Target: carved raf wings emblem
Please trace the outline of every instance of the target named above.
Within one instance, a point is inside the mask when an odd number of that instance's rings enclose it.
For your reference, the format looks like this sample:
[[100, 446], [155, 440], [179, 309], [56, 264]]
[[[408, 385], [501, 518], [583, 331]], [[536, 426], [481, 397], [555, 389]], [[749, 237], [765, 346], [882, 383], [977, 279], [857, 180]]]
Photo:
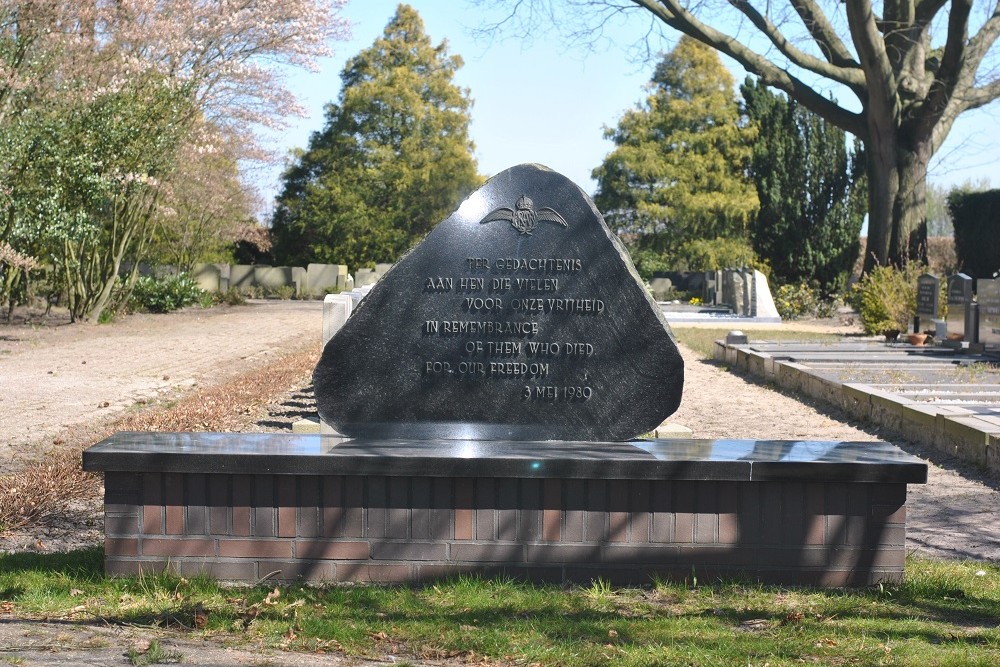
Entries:
[[533, 201], [524, 194], [516, 202], [516, 210], [506, 207], [499, 208], [486, 215], [479, 224], [498, 221], [504, 221], [510, 223], [513, 228], [523, 235], [531, 235], [539, 221], [549, 222], [568, 227], [567, 221], [557, 212], [553, 208], [545, 207], [541, 208], [536, 211], [533, 206]]

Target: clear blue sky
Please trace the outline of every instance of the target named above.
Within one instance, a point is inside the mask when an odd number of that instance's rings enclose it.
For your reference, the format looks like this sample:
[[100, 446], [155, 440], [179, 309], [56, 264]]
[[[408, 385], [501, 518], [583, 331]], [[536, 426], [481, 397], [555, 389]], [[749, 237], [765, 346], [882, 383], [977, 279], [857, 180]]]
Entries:
[[[480, 173], [490, 176], [518, 163], [538, 162], [560, 172], [592, 194], [595, 186], [589, 175], [614, 146], [603, 138], [602, 126], [614, 126], [623, 111], [645, 98], [644, 88], [656, 63], [631, 60], [628, 48], [646, 33], [649, 20], [646, 13], [630, 12], [631, 17], [608, 27], [607, 34], [616, 41], [597, 45], [597, 51], [563, 45], [559, 37], [544, 25], [529, 41], [507, 35], [491, 41], [471, 33], [485, 22], [484, 10], [459, 1], [414, 0], [410, 3], [421, 14], [433, 44], [447, 38], [451, 54], [460, 54], [466, 63], [455, 78], [458, 85], [469, 88], [473, 102], [471, 131]], [[352, 0], [343, 13], [353, 24], [351, 41], [333, 43], [335, 55], [322, 61], [319, 73], [292, 71], [287, 82], [308, 112], [308, 117], [292, 119], [290, 128], [274, 140], [281, 151], [307, 147], [309, 135], [323, 127], [323, 105], [338, 98], [340, 84], [339, 75], [347, 58], [372, 44], [396, 10], [397, 0]], [[996, 104], [960, 118], [946, 143], [933, 162], [930, 180], [948, 187], [969, 179], [992, 178], [993, 186], [1000, 186], [1000, 135], [996, 130], [1000, 109]], [[262, 172], [257, 181], [269, 205], [279, 188], [280, 167]], [[747, 74], [734, 63], [728, 63], [738, 84]], [[669, 40], [652, 51], [669, 51], [677, 37], [671, 32]]]

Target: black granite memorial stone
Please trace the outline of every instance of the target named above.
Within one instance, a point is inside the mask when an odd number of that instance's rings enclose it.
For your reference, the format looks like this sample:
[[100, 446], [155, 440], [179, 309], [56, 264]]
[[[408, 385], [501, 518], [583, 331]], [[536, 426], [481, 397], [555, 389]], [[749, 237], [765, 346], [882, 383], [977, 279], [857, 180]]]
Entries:
[[930, 274], [921, 274], [917, 280], [916, 309], [916, 315], [934, 318], [938, 317], [938, 303], [940, 287], [940, 281], [937, 277]]
[[679, 407], [683, 382], [683, 364], [662, 314], [642, 284], [628, 256], [588, 196], [564, 176], [537, 165], [521, 165], [502, 172], [475, 192], [381, 279], [327, 345], [313, 375], [320, 417], [346, 436], [371, 438], [623, 441], [652, 430]]

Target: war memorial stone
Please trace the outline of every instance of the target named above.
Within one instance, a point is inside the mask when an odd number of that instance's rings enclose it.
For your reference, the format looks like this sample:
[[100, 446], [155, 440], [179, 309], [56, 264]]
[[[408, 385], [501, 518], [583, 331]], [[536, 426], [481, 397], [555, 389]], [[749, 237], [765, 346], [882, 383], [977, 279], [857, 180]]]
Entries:
[[320, 417], [338, 431], [351, 437], [623, 441], [653, 430], [680, 405], [684, 367], [663, 315], [633, 269], [626, 252], [584, 193], [561, 174], [524, 165], [491, 180], [385, 274], [326, 347], [313, 377]]
[[105, 568], [114, 575], [169, 570], [244, 582], [277, 581], [424, 582], [467, 573], [539, 580], [647, 584], [653, 579], [740, 577], [785, 584], [864, 585], [903, 578], [907, 484], [926, 482], [927, 465], [887, 443], [743, 440], [643, 439], [680, 402], [684, 368], [668, 327], [591, 200], [569, 180], [540, 166], [520, 165], [489, 180], [369, 290], [325, 348], [313, 377], [321, 416], [346, 436], [270, 433], [119, 433], [85, 451], [83, 467], [105, 475]]

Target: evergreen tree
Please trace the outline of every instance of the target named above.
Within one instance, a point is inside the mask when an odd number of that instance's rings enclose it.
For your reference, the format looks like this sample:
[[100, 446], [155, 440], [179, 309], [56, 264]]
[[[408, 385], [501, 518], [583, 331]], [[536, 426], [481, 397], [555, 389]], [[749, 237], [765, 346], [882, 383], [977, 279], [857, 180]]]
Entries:
[[468, 134], [470, 101], [468, 91], [453, 85], [452, 78], [462, 64], [461, 57], [449, 55], [446, 41], [434, 47], [416, 10], [402, 4], [375, 44], [349, 60], [341, 74], [342, 88], [338, 102], [327, 106], [325, 127], [311, 137], [308, 150], [299, 155], [285, 175], [273, 220], [274, 256], [279, 263], [332, 262], [356, 267], [383, 261], [394, 261], [442, 219], [480, 182]]
[[756, 194], [745, 173], [752, 133], [739, 125], [739, 108], [734, 92], [734, 81], [714, 50], [683, 36], [676, 47], [659, 62], [650, 84], [650, 93], [644, 104], [625, 113], [616, 127], [605, 131], [616, 147], [592, 174], [599, 184], [595, 200], [614, 228], [632, 248], [651, 248], [670, 254], [691, 240], [724, 237], [743, 237], [750, 218], [757, 206]]
[[741, 88], [746, 116], [759, 132], [753, 148], [750, 171], [756, 186], [761, 207], [751, 223], [752, 244], [759, 256], [769, 262], [777, 283], [817, 282], [822, 289], [831, 292], [844, 287], [859, 252], [859, 234], [866, 208], [867, 191], [863, 176], [864, 162], [859, 142], [848, 152], [845, 132], [782, 95], [773, 93], [763, 84], [748, 78]]

